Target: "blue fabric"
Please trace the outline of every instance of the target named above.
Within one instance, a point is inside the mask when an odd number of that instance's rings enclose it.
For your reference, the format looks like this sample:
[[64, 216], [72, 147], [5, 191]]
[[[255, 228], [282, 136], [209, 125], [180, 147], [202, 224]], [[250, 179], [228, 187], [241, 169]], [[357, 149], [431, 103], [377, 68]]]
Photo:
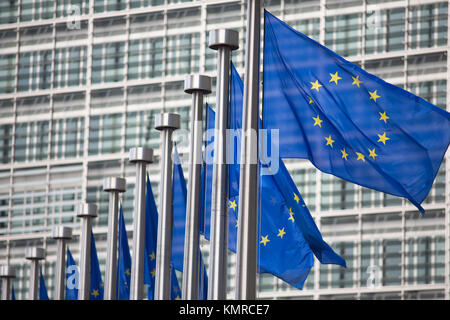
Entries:
[[117, 291], [116, 296], [118, 300], [130, 300], [130, 289], [131, 267], [131, 258], [127, 235], [125, 222], [123, 212], [122, 205], [120, 205], [119, 219], [118, 232], [118, 257], [117, 280]]
[[90, 290], [90, 300], [103, 300], [104, 288], [100, 268], [96, 247], [95, 242], [94, 235], [91, 231], [91, 267]]
[[40, 281], [39, 292], [40, 300], [49, 300], [49, 299], [46, 287], [44, 278], [42, 272], [42, 270], [40, 270]]
[[[145, 254], [146, 258], [144, 261], [144, 283], [148, 285], [148, 299], [153, 301], [154, 297], [156, 269], [156, 251], [157, 239], [158, 217], [158, 213], [149, 178], [147, 173], [146, 203], [146, 221], [145, 244]], [[175, 271], [175, 267], [171, 266], [171, 280], [172, 284], [171, 295], [171, 299], [176, 299], [181, 297], [181, 293]]]
[[[258, 260], [259, 272], [266, 272], [278, 277], [297, 288], [301, 290], [313, 264], [313, 252], [322, 263], [332, 263], [345, 266], [345, 261], [330, 248], [323, 240], [311, 216], [287, 170], [260, 176], [259, 205], [259, 256]], [[229, 249], [235, 252], [237, 239], [237, 226], [239, 202], [239, 179], [240, 167], [234, 162], [230, 167], [230, 181], [236, 181], [235, 188], [230, 185], [229, 216]], [[230, 109], [231, 119], [230, 118], [231, 129], [241, 129], [243, 83], [236, 69], [232, 66]], [[206, 195], [205, 212], [211, 213], [210, 197], [212, 182], [212, 164], [206, 167]], [[207, 128], [214, 128], [214, 111], [208, 106]], [[204, 218], [205, 224], [205, 237], [209, 239], [210, 218], [206, 214]], [[235, 150], [240, 150], [240, 142], [237, 138], [230, 146]], [[285, 169], [283, 162], [279, 158], [280, 166]]]
[[16, 300], [15, 292], [14, 287], [15, 286], [12, 286], [11, 291], [11, 300]]
[[67, 260], [66, 283], [66, 300], [78, 300], [78, 294], [79, 274], [79, 270], [73, 257], [68, 247], [67, 250]]
[[424, 209], [420, 205], [428, 193], [450, 142], [450, 114], [420, 98], [369, 73], [304, 35], [265, 11], [263, 122], [263, 128], [279, 130], [280, 146], [280, 156], [284, 158], [308, 158], [318, 169], [359, 185], [408, 199], [424, 214]]

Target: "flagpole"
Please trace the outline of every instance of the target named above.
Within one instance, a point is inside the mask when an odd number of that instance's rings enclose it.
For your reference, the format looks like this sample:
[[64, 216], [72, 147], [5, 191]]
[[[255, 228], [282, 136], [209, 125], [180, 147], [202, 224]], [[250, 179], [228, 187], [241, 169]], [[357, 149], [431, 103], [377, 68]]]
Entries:
[[180, 128], [180, 115], [172, 113], [162, 113], [155, 116], [155, 129], [161, 131], [161, 154], [160, 162], [161, 166], [160, 173], [159, 198], [159, 209], [156, 258], [155, 300], [170, 300], [171, 294], [171, 272], [170, 267], [172, 243], [172, 223], [173, 219], [172, 194], [173, 172], [172, 151], [173, 144], [172, 139], [173, 131]]
[[7, 265], [4, 265], [0, 266], [0, 278], [2, 281], [2, 295], [1, 299], [4, 300], [11, 300], [11, 286], [12, 278], [13, 280], [16, 276], [16, 271], [14, 267]]
[[258, 202], [258, 143], [259, 101], [259, 59], [261, 7], [260, 0], [249, 0], [247, 4], [247, 16], [245, 70], [244, 92], [243, 97], [242, 130], [241, 157], [240, 174], [238, 231], [237, 252], [236, 299], [256, 299], [257, 246]]
[[134, 211], [133, 234], [133, 250], [131, 272], [130, 300], [143, 300], [143, 294], [144, 269], [145, 249], [145, 211], [146, 169], [146, 165], [153, 162], [153, 149], [141, 147], [130, 148], [129, 161], [136, 164], [136, 175], [135, 194]]
[[185, 239], [183, 270], [182, 298], [185, 300], [198, 300], [199, 274], [199, 227], [201, 192], [202, 149], [203, 127], [203, 95], [211, 93], [211, 78], [207, 76], [195, 74], [186, 76], [184, 86], [184, 91], [192, 96], [190, 143], [189, 166], [186, 210]]
[[55, 293], [54, 300], [64, 300], [65, 296], [65, 287], [66, 265], [66, 241], [72, 238], [72, 229], [68, 227], [62, 226], [54, 226], [52, 232], [52, 238], [56, 240], [57, 244], [57, 257], [55, 277]]
[[92, 219], [97, 217], [97, 205], [89, 203], [80, 203], [77, 207], [77, 215], [81, 220], [80, 252], [80, 262], [79, 281], [78, 300], [90, 300], [90, 283], [91, 261], [91, 247]]
[[43, 260], [45, 257], [45, 252], [44, 248], [38, 247], [32, 247], [26, 249], [25, 254], [25, 258], [30, 261], [30, 268], [31, 266], [30, 275], [29, 296], [29, 300], [39, 300], [39, 260]]
[[226, 299], [227, 277], [228, 232], [227, 202], [228, 190], [228, 183], [227, 156], [229, 152], [226, 139], [229, 119], [228, 120], [229, 108], [229, 89], [231, 66], [231, 51], [239, 48], [239, 35], [237, 31], [225, 29], [210, 30], [209, 37], [209, 47], [214, 50], [218, 51], [216, 102], [215, 134], [214, 139], [214, 155], [211, 208], [211, 236], [210, 263], [211, 269], [208, 290], [208, 299], [217, 300]]
[[105, 277], [104, 300], [113, 300], [117, 299], [116, 295], [117, 269], [117, 252], [118, 248], [117, 244], [118, 230], [118, 219], [119, 193], [125, 192], [126, 188], [126, 181], [124, 178], [116, 177], [109, 177], [104, 179], [103, 188], [104, 192], [109, 192], [108, 228], [107, 237], [107, 253]]

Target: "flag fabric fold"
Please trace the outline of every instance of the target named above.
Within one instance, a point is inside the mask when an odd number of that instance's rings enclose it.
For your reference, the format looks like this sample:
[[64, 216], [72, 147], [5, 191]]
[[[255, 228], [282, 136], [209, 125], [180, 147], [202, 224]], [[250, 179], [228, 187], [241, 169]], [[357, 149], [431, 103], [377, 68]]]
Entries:
[[44, 278], [42, 272], [42, 270], [40, 270], [40, 278], [39, 295], [39, 299], [42, 300], [49, 300], [49, 299], [46, 287]]
[[116, 296], [118, 300], [130, 300], [130, 289], [131, 267], [131, 258], [127, 235], [125, 222], [123, 212], [122, 205], [120, 205], [119, 215], [118, 236], [118, 253], [117, 276], [117, 289]]
[[[317, 257], [321, 263], [331, 263], [345, 266], [345, 261], [324, 241], [298, 191], [288, 171], [279, 170], [268, 175], [261, 175], [259, 183], [259, 232], [258, 237], [259, 245], [258, 272], [264, 272], [269, 273], [285, 281], [298, 289], [302, 289], [313, 264], [313, 254]], [[240, 168], [239, 163], [240, 157], [239, 153], [235, 152], [234, 160], [230, 167], [230, 194], [228, 203], [229, 213], [229, 249], [236, 252], [239, 200], [239, 182]], [[243, 83], [236, 69], [232, 66], [230, 106], [230, 128], [238, 131], [235, 136], [240, 137], [242, 113], [242, 107]], [[205, 216], [205, 236], [209, 240], [210, 209], [210, 196], [212, 184], [211, 174], [212, 166], [208, 164], [204, 170], [206, 187]], [[208, 106], [207, 123], [207, 129], [214, 128], [214, 111]], [[236, 151], [240, 149], [240, 138], [230, 141], [230, 147]], [[285, 169], [283, 162], [279, 159], [280, 166]]]
[[79, 270], [73, 257], [68, 247], [67, 250], [67, 257], [66, 284], [66, 300], [77, 300], [78, 298], [79, 271]]
[[450, 142], [450, 114], [422, 99], [367, 72], [289, 26], [265, 10], [264, 58], [263, 127], [267, 129], [279, 129], [280, 158], [307, 158], [320, 170], [359, 185], [408, 199], [424, 214], [424, 209], [420, 205], [428, 193]]
[[103, 300], [104, 289], [104, 285], [102, 281], [102, 277], [95, 243], [94, 235], [91, 231], [91, 260], [90, 283], [90, 300]]

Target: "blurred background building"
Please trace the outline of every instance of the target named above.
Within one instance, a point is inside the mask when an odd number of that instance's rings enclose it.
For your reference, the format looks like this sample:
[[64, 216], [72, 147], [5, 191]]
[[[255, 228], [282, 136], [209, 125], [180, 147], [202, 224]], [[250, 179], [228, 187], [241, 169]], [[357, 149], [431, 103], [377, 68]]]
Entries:
[[[75, 205], [82, 200], [99, 204], [99, 216], [93, 224], [103, 277], [105, 267], [108, 194], [102, 191], [103, 178], [113, 175], [126, 177], [128, 185], [123, 197], [124, 214], [131, 240], [133, 207], [134, 167], [128, 163], [128, 149], [144, 145], [155, 149], [157, 162], [147, 167], [154, 193], [158, 194], [159, 166], [159, 133], [153, 129], [153, 116], [162, 110], [180, 113], [183, 129], [188, 130], [191, 96], [183, 92], [184, 76], [193, 72], [215, 76], [216, 52], [208, 48], [208, 31], [217, 28], [231, 28], [240, 32], [240, 49], [233, 52], [233, 62], [243, 77], [245, 37], [246, 1], [198, 0], [4, 0], [0, 2], [0, 264], [16, 265], [18, 275], [14, 283], [17, 299], [27, 298], [29, 268], [24, 256], [25, 246], [42, 245], [47, 249], [47, 257], [42, 267], [50, 297], [53, 298], [56, 246], [51, 237], [51, 226], [61, 224], [73, 227], [75, 236], [68, 246], [79, 262], [79, 222], [74, 213]], [[288, 167], [325, 240], [346, 259], [348, 268], [315, 264], [302, 292], [269, 275], [259, 275], [258, 298], [308, 299], [450, 299], [450, 160], [448, 152], [424, 205], [427, 212], [424, 217], [406, 200], [363, 188], [318, 171], [308, 161], [288, 161]], [[449, 14], [447, 1], [409, 0], [263, 0], [265, 8], [295, 28], [379, 77], [416, 94], [444, 109], [449, 105], [447, 84], [450, 80], [448, 52]], [[235, 256], [229, 254], [229, 296], [234, 297]], [[188, 142], [179, 131], [179, 152], [187, 158]], [[207, 103], [215, 105], [215, 91], [206, 98]], [[203, 250], [207, 263], [208, 244], [203, 240]]]

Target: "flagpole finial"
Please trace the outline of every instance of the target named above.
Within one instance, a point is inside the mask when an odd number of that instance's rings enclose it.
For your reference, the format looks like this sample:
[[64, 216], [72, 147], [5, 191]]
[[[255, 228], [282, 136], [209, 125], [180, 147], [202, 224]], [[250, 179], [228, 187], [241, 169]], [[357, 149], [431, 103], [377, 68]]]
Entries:
[[68, 227], [64, 226], [54, 226], [52, 229], [52, 238], [55, 239], [63, 239], [68, 240], [72, 238], [72, 229]]
[[126, 179], [118, 177], [108, 177], [104, 179], [103, 187], [103, 191], [108, 192], [117, 192], [121, 193], [126, 191]]
[[184, 92], [190, 94], [191, 94], [195, 92], [200, 92], [204, 94], [208, 94], [211, 93], [211, 77], [204, 75], [197, 74], [193, 74], [191, 75], [186, 75], [185, 77], [184, 88]]
[[151, 163], [154, 161], [153, 154], [153, 149], [144, 147], [135, 147], [130, 149], [129, 154], [129, 161], [133, 163], [140, 162]]
[[216, 29], [210, 31], [209, 36], [209, 48], [216, 50], [220, 48], [225, 46], [230, 48], [230, 50], [235, 50], [239, 48], [239, 34], [237, 31], [229, 29]]
[[98, 216], [97, 211], [97, 206], [96, 204], [88, 203], [79, 203], [76, 211], [78, 217], [90, 217], [94, 218]]
[[180, 116], [179, 114], [171, 113], [160, 113], [162, 114], [157, 114], [155, 117], [155, 129], [161, 131], [165, 129], [171, 129], [175, 130], [180, 128], [180, 122], [181, 124]]
[[16, 276], [16, 271], [14, 267], [9, 265], [1, 265], [0, 268], [0, 278], [15, 278]]
[[28, 260], [41, 260], [45, 258], [45, 249], [41, 247], [32, 247], [30, 248], [26, 248], [25, 254], [25, 258]]

